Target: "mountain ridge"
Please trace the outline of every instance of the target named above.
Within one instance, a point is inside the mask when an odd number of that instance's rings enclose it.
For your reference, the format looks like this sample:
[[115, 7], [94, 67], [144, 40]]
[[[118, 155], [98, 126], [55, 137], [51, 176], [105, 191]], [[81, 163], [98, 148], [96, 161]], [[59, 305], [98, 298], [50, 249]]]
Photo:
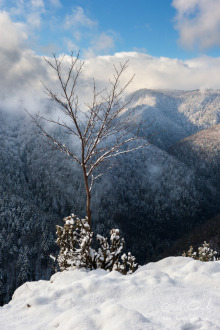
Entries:
[[[133, 98], [133, 112], [137, 120], [154, 120], [154, 125], [146, 130], [145, 135], [149, 135], [157, 129], [158, 134], [152, 137], [149, 146], [134, 153], [123, 155], [116, 159], [112, 168], [105, 176], [95, 183], [92, 202], [92, 210], [94, 218], [94, 232], [107, 236], [110, 229], [118, 226], [126, 240], [126, 248], [136, 255], [140, 263], [159, 260], [164, 250], [165, 251], [184, 235], [207, 220], [220, 213], [219, 198], [220, 187], [216, 183], [216, 172], [207, 164], [206, 173], [198, 171], [196, 166], [189, 166], [185, 159], [171, 153], [169, 149], [182, 139], [197, 132], [207, 126], [212, 127], [219, 123], [220, 92], [208, 91], [205, 97], [198, 91], [184, 91], [185, 101], [181, 101], [179, 95], [183, 92], [171, 91], [162, 94], [155, 91], [142, 90], [135, 93], [137, 99]], [[0, 304], [9, 300], [13, 291], [22, 281], [49, 277], [49, 254], [55, 252], [55, 224], [63, 217], [73, 213], [80, 217], [85, 217], [85, 195], [80, 170], [76, 165], [59, 153], [50, 149], [34, 132], [34, 125], [27, 116], [1, 113], [0, 125], [0, 229], [3, 234], [0, 238]], [[47, 102], [45, 111], [49, 111], [50, 102]], [[204, 104], [208, 104], [208, 109], [204, 111]], [[198, 115], [196, 126], [193, 122]], [[26, 247], [22, 249], [22, 239]], [[201, 105], [202, 111], [198, 110]]]

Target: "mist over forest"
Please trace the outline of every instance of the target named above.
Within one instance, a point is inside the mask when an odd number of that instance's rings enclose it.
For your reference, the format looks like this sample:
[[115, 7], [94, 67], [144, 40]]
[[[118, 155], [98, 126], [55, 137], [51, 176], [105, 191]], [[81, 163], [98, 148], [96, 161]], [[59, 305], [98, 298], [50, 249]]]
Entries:
[[[216, 217], [220, 212], [219, 200], [220, 196], [219, 182], [220, 148], [219, 140], [220, 126], [220, 90], [189, 91], [141, 89], [132, 93], [131, 109], [137, 120], [150, 123], [143, 134], [149, 142], [148, 146], [135, 152], [118, 156], [114, 161], [110, 170], [95, 182], [92, 201], [93, 231], [106, 236], [112, 228], [119, 228], [126, 242], [125, 250], [133, 252], [140, 264], [158, 260], [165, 256], [174, 255], [181, 255], [183, 249], [188, 247], [190, 243], [189, 235], [197, 228], [197, 231], [211, 219]], [[30, 117], [23, 111], [8, 111], [2, 103], [0, 114], [0, 303], [3, 304], [9, 301], [15, 289], [24, 282], [49, 278], [54, 271], [49, 254], [57, 254], [58, 248], [55, 242], [55, 225], [62, 224], [62, 218], [72, 213], [84, 218], [86, 198], [81, 170], [72, 160], [57, 151], [51, 149], [36, 132], [36, 128]], [[53, 104], [43, 98], [36, 106], [47, 115], [53, 112]], [[212, 241], [216, 248], [220, 247], [219, 235], [211, 233], [206, 239]], [[57, 128], [54, 133], [68, 143], [67, 137]], [[196, 244], [202, 243], [195, 239]], [[182, 245], [177, 244], [181, 239]]]

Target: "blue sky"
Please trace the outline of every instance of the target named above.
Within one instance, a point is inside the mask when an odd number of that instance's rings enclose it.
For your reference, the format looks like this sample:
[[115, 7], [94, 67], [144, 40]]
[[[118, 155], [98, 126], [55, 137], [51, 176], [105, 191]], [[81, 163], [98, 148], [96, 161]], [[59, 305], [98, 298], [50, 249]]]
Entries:
[[[143, 52], [157, 57], [162, 56], [171, 58], [186, 59], [206, 55], [215, 57], [219, 56], [220, 46], [220, 8], [220, 0], [113, 0], [109, 1], [97, 0], [8, 0], [0, 0], [0, 10], [8, 12], [12, 21], [23, 23], [27, 33], [30, 47], [40, 54], [47, 54], [65, 52], [80, 50], [85, 58], [100, 55], [113, 54], [117, 52], [127, 52], [134, 51]], [[207, 39], [204, 43], [203, 38]]]

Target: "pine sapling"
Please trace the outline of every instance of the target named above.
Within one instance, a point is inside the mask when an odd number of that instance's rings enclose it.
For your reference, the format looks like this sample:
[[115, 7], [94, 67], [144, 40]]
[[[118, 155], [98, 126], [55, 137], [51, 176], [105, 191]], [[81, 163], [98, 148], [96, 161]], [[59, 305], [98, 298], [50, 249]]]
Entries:
[[190, 257], [196, 259], [194, 260], [207, 261], [213, 261], [218, 260], [217, 254], [218, 255], [217, 251], [212, 251], [214, 250], [210, 248], [210, 243], [208, 243], [205, 241], [204, 240], [203, 246], [198, 248], [198, 254], [197, 252], [193, 252], [193, 248], [191, 245], [190, 248], [187, 252], [184, 251], [182, 255], [182, 256], [186, 257]]

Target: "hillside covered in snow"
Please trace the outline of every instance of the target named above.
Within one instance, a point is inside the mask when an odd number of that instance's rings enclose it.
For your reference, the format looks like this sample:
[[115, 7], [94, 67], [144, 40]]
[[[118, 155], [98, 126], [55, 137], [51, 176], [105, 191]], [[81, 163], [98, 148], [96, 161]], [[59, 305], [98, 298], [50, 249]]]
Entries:
[[215, 125], [220, 122], [220, 90], [199, 90], [189, 91], [167, 90], [156, 90], [142, 89], [133, 93], [131, 96], [131, 106], [135, 111], [135, 115], [141, 120], [146, 121], [150, 126], [148, 130], [148, 134], [157, 132], [151, 138], [151, 142], [155, 144], [161, 148], [166, 149], [178, 141], [199, 131]]
[[[219, 163], [220, 138], [218, 129], [220, 120], [220, 90], [192, 91], [150, 90], [144, 89], [133, 93], [130, 106], [136, 121], [146, 121], [146, 130], [142, 133], [151, 142], [147, 147], [137, 152], [121, 156], [116, 159], [110, 171], [95, 183], [92, 199], [93, 228], [94, 234], [108, 235], [111, 228], [119, 228], [126, 242], [125, 250], [130, 250], [140, 264], [158, 260], [171, 254], [164, 253], [174, 247], [177, 241], [185, 237], [186, 246], [181, 246], [171, 255], [181, 255], [183, 249], [189, 248], [188, 235], [220, 214]], [[50, 278], [52, 271], [49, 254], [58, 252], [55, 242], [55, 225], [62, 224], [62, 218], [73, 213], [80, 217], [85, 217], [85, 196], [80, 170], [77, 165], [53, 150], [36, 135], [34, 125], [22, 111], [9, 113], [1, 108], [0, 119], [0, 305], [7, 303], [18, 286], [27, 281]], [[40, 109], [51, 112], [50, 103], [42, 102]], [[216, 237], [214, 249], [220, 250], [220, 239]], [[205, 155], [205, 161], [199, 158], [201, 147]], [[194, 141], [193, 148], [190, 148], [189, 139]], [[194, 241], [195, 246], [203, 241]], [[208, 240], [213, 237], [206, 237], [202, 240]], [[181, 148], [175, 148], [181, 142]], [[195, 139], [195, 135], [202, 138]]]
[[157, 262], [148, 264], [139, 268], [134, 274], [125, 276], [115, 271], [109, 273], [101, 269], [88, 272], [84, 270], [72, 269], [53, 275], [49, 281], [28, 282], [19, 287], [14, 294], [11, 302], [0, 309], [1, 329], [9, 330], [50, 330], [54, 329], [67, 330], [128, 330], [156, 330], [160, 329], [169, 330], [187, 330], [191, 329], [220, 330], [220, 315], [219, 311], [220, 293], [220, 262], [204, 262], [196, 261], [190, 258], [178, 257], [170, 257]]

